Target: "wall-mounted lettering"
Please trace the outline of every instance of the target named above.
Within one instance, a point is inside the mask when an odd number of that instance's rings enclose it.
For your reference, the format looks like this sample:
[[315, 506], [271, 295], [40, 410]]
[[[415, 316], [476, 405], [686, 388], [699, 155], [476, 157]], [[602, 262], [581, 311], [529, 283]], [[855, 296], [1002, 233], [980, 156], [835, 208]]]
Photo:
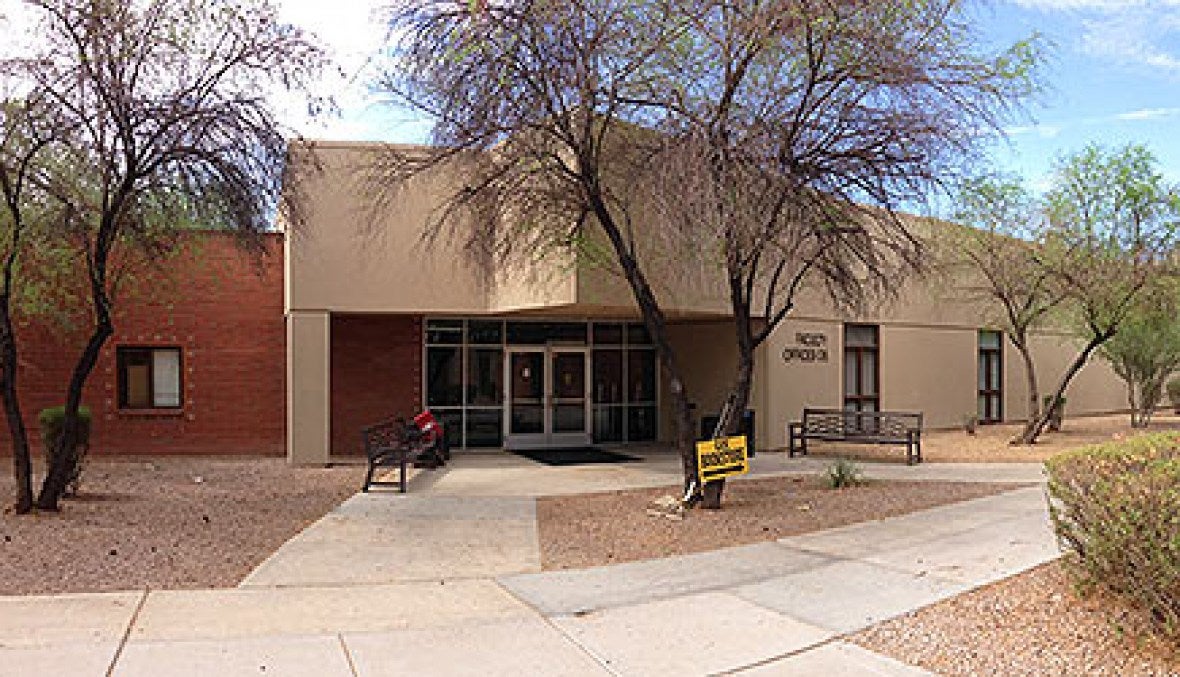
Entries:
[[812, 363], [820, 362], [824, 363], [828, 362], [827, 336], [821, 332], [797, 332], [795, 336], [796, 346], [789, 346], [783, 349], [782, 358], [787, 363], [795, 362]]

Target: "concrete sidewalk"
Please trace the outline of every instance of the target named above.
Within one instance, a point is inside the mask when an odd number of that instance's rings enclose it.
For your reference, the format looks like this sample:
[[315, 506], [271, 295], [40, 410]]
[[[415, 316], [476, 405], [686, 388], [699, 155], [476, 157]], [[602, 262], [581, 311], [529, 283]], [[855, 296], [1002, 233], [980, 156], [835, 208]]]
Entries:
[[[1055, 558], [1057, 551], [1048, 524], [1042, 487], [1033, 487], [883, 520], [721, 551], [583, 570], [376, 583], [345, 576], [334, 585], [291, 584], [301, 573], [262, 566], [244, 587], [233, 589], [0, 598], [0, 674], [143, 675], [362, 675], [449, 674], [640, 675], [732, 673], [772, 675], [911, 675], [923, 672], [842, 641], [843, 634]], [[491, 534], [529, 519], [528, 503], [436, 502], [384, 496], [398, 507], [379, 507], [369, 500], [346, 501], [336, 518], [405, 518], [415, 514], [425, 526], [462, 516]], [[471, 563], [454, 565], [456, 571], [477, 572]], [[477, 547], [453, 559], [480, 556]], [[323, 562], [315, 577], [324, 577], [331, 567]], [[319, 546], [330, 551], [341, 543], [324, 541]]]

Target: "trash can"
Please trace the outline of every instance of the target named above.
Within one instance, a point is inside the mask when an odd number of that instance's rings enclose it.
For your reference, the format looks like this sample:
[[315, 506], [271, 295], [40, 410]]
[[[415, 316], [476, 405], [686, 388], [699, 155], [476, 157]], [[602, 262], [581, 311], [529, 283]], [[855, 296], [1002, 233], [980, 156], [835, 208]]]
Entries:
[[[744, 414], [740, 430], [740, 434], [746, 436], [747, 440], [747, 450], [749, 458], [755, 456], [755, 411], [747, 409]], [[704, 440], [712, 438], [715, 429], [719, 420], [719, 414], [702, 416], [701, 421], [700, 439]]]

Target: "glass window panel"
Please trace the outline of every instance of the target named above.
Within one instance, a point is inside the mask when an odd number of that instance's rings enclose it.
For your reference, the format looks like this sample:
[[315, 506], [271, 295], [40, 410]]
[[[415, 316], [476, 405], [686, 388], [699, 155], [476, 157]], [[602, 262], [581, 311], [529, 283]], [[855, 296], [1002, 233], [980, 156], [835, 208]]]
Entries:
[[537, 322], [507, 322], [506, 327], [507, 343], [515, 345], [543, 345], [550, 342], [573, 344], [585, 344], [587, 340], [587, 323]]
[[552, 396], [557, 399], [568, 400], [575, 399], [585, 401], [585, 354], [581, 352], [556, 352], [552, 354], [553, 366], [553, 373]]
[[861, 395], [874, 395], [877, 393], [876, 370], [877, 354], [873, 351], [866, 351], [861, 353]]
[[1001, 360], [999, 359], [999, 355], [992, 355], [990, 361], [990, 385], [992, 389], [997, 390], [1001, 387]]
[[151, 408], [150, 355], [145, 351], [127, 351], [124, 357], [124, 379], [123, 406], [129, 408]]
[[500, 447], [503, 442], [503, 409], [466, 409], [466, 447]]
[[859, 386], [857, 376], [857, 368], [858, 354], [854, 351], [849, 351], [845, 353], [844, 366], [844, 391], [846, 396], [854, 396], [859, 394]]
[[980, 348], [991, 349], [999, 349], [1001, 346], [1001, 332], [984, 330], [979, 332], [979, 344]]
[[627, 341], [629, 345], [651, 345], [652, 341], [651, 337], [645, 325], [640, 323], [632, 323], [627, 325]]
[[987, 354], [980, 354], [978, 360], [978, 390], [987, 390]]
[[844, 340], [846, 346], [855, 347], [875, 347], [878, 343], [878, 327], [875, 325], [858, 325], [850, 324], [845, 326], [845, 333]]
[[656, 439], [657, 426], [656, 421], [656, 406], [629, 406], [627, 410], [627, 435], [628, 441], [652, 441]]
[[595, 442], [623, 442], [623, 429], [625, 408], [617, 406], [609, 407], [595, 407], [594, 412], [593, 438]]
[[461, 347], [430, 347], [427, 352], [426, 379], [427, 403], [428, 407], [451, 406], [458, 406], [462, 404], [462, 372]]
[[429, 344], [461, 344], [463, 341], [463, 324], [462, 320], [428, 320], [426, 328], [426, 342]]
[[988, 405], [987, 398], [981, 394], [978, 398], [977, 414], [980, 421], [989, 421], [988, 410]]
[[510, 359], [510, 434], [524, 434], [543, 433], [545, 413], [544, 406], [545, 362], [545, 352], [520, 352], [512, 353]]
[[463, 418], [463, 411], [460, 409], [445, 409], [443, 410], [431, 410], [437, 420], [442, 424], [448, 444], [452, 447], [457, 448], [462, 446]]
[[501, 344], [503, 341], [503, 322], [498, 320], [469, 320], [467, 324], [467, 329], [468, 343], [475, 344]]
[[553, 407], [553, 417], [552, 424], [554, 433], [573, 432], [586, 432], [586, 413], [584, 404], [558, 404]]
[[152, 351], [152, 371], [153, 403], [154, 407], [175, 408], [181, 406], [181, 380], [180, 351], [176, 349], [158, 349]]
[[609, 349], [607, 350], [594, 350], [592, 356], [592, 365], [593, 379], [592, 388], [593, 402], [598, 403], [623, 403], [623, 351], [619, 349]]
[[990, 420], [999, 421], [1002, 417], [1001, 395], [992, 395], [990, 398], [991, 411]]
[[618, 323], [595, 323], [593, 326], [593, 343], [598, 344], [621, 345], [623, 342], [623, 325]]
[[467, 364], [467, 405], [472, 406], [500, 406], [503, 401], [503, 350], [498, 348], [469, 348]]
[[655, 354], [653, 350], [627, 350], [627, 366], [628, 402], [654, 402], [656, 398], [656, 377]]

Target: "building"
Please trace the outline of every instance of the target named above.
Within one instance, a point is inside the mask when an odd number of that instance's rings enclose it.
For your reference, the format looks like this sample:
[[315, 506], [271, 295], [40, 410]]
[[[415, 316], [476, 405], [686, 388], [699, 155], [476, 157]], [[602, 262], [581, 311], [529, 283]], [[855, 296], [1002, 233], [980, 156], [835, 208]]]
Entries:
[[[292, 463], [314, 465], [361, 451], [360, 429], [368, 423], [429, 408], [444, 421], [457, 448], [609, 445], [666, 441], [673, 434], [665, 379], [626, 285], [609, 271], [550, 259], [485, 275], [447, 239], [426, 247], [421, 230], [455, 178], [442, 170], [417, 178], [379, 211], [371, 209], [360, 173], [373, 145], [322, 142], [316, 147], [323, 171], [306, 182], [309, 223], [297, 232], [267, 235], [262, 258], [244, 253], [223, 233], [193, 233], [190, 245], [159, 270], [142, 275], [141, 292], [118, 299], [115, 336], [107, 343], [83, 399], [94, 411], [95, 453], [286, 453]], [[869, 317], [843, 318], [819, 295], [808, 296], [759, 351], [750, 408], [756, 412], [758, 448], [784, 448], [786, 423], [808, 406], [923, 411], [928, 428], [956, 427], [974, 413], [986, 422], [1020, 420], [1027, 409], [1025, 381], [1017, 354], [998, 335], [981, 326], [979, 309], [946, 298], [920, 283], [910, 282], [895, 301]], [[726, 299], [673, 273], [652, 279], [669, 318], [671, 339], [684, 365], [686, 385], [699, 417], [717, 412], [733, 376], [736, 355]], [[34, 444], [36, 412], [59, 403], [86, 329], [23, 321], [18, 329], [23, 350], [19, 385]], [[1123, 384], [1103, 362], [1086, 365], [1067, 392], [1069, 415], [1125, 410]], [[1047, 387], [1075, 353], [1066, 336], [1045, 332], [1036, 337], [1037, 363]]]
[[[323, 171], [305, 185], [311, 206], [308, 227], [287, 237], [288, 456], [296, 463], [319, 463], [357, 448], [359, 427], [389, 414], [428, 407], [447, 423], [454, 445], [461, 447], [579, 446], [667, 440], [672, 433], [667, 388], [627, 286], [611, 271], [543, 260], [526, 267], [480, 273], [457, 244], [445, 239], [426, 246], [420, 234], [444, 195], [456, 186], [454, 175], [441, 168], [415, 178], [393, 203], [372, 211], [361, 171], [373, 146], [341, 143], [316, 145]], [[976, 413], [985, 422], [1022, 419], [1028, 404], [1021, 364], [999, 334], [980, 326], [980, 309], [944, 299], [920, 282], [908, 283], [897, 301], [871, 316], [843, 319], [819, 294], [808, 295], [759, 352], [751, 407], [756, 415], [759, 448], [784, 448], [786, 421], [797, 418], [804, 406], [923, 411], [930, 427], [954, 427]], [[735, 369], [736, 352], [727, 301], [714, 289], [688, 284], [673, 273], [653, 281], [670, 321], [671, 339], [685, 369], [685, 382], [699, 416], [718, 411]], [[1070, 414], [1109, 412], [1125, 409], [1122, 383], [1105, 364], [1096, 361], [1084, 368], [1067, 393]], [[1046, 331], [1036, 338], [1037, 361], [1045, 384], [1060, 374], [1075, 350], [1066, 336]]]

